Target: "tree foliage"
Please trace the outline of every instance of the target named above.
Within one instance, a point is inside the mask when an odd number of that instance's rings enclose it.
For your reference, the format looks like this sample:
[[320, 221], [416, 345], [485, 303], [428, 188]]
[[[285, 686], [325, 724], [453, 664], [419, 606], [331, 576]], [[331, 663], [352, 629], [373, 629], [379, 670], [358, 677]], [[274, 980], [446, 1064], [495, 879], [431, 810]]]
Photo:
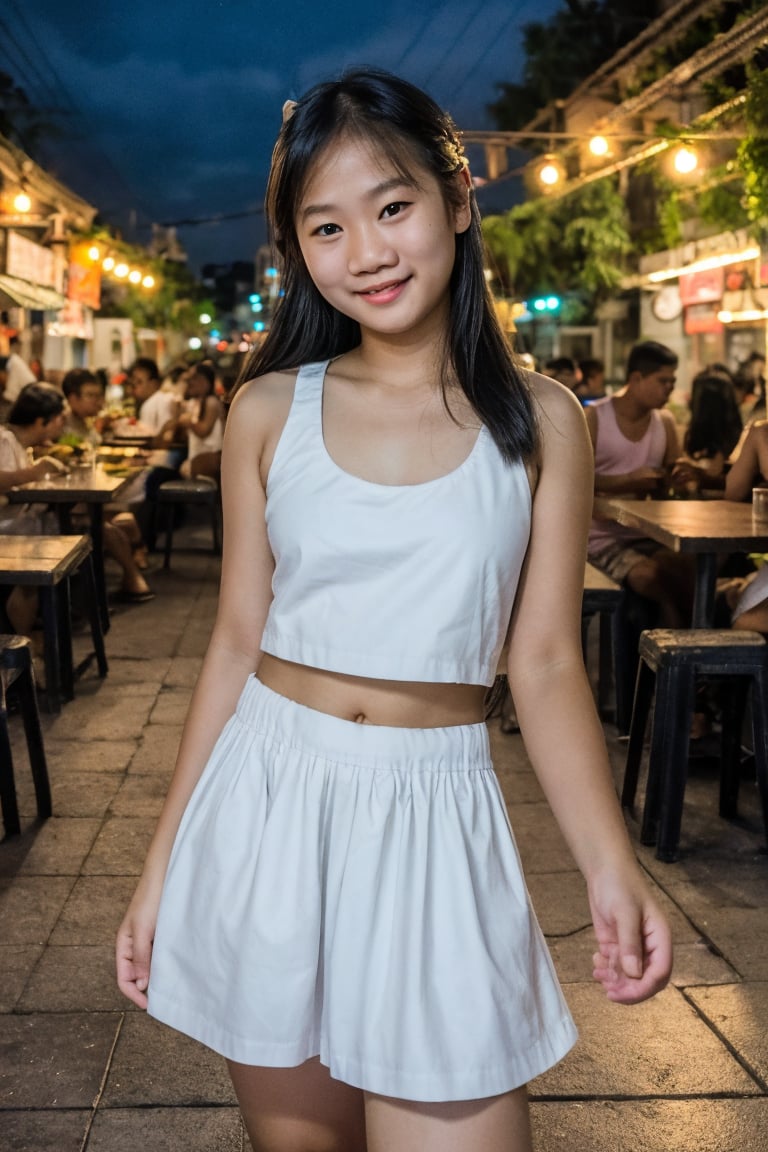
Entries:
[[748, 71], [748, 92], [745, 110], [747, 133], [739, 147], [737, 160], [744, 176], [745, 202], [747, 216], [754, 226], [764, 230], [768, 219], [768, 68], [750, 67]]
[[514, 207], [502, 216], [489, 216], [483, 222], [483, 230], [494, 276], [502, 294], [526, 297], [554, 293], [564, 298], [563, 319], [574, 322], [590, 312], [596, 303], [610, 295], [619, 286], [631, 246], [625, 201], [611, 178], [589, 184], [558, 200], [534, 199]]
[[525, 62], [522, 83], [500, 83], [496, 85], [502, 95], [487, 108], [499, 129], [513, 130], [523, 127], [539, 110], [555, 100], [565, 98], [585, 79], [620, 48], [634, 38], [661, 10], [660, 0], [636, 0], [630, 5], [624, 0], [568, 0], [567, 6], [546, 22], [530, 22], [523, 27], [523, 46]]

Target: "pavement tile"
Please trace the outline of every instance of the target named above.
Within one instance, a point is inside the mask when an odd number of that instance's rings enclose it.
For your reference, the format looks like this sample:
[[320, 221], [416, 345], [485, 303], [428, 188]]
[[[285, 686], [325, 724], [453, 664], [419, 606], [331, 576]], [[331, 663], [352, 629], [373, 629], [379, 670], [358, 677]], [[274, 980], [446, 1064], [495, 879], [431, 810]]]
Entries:
[[170, 688], [194, 688], [199, 674], [202, 661], [196, 657], [184, 657], [180, 656], [173, 659], [170, 663], [170, 667], [165, 677], [164, 686]]
[[75, 700], [69, 703], [51, 726], [51, 731], [57, 739], [76, 739], [80, 741], [99, 740], [125, 741], [139, 738], [153, 705], [156, 690], [154, 686], [150, 694], [128, 694], [125, 690], [113, 692], [103, 698], [99, 695], [88, 700]]
[[163, 773], [159, 771], [151, 775], [129, 775], [124, 779], [110, 805], [111, 814], [117, 816], [149, 816], [155, 818], [159, 816], [173, 771], [172, 762]]
[[136, 818], [110, 816], [105, 821], [82, 868], [82, 874], [89, 875], [135, 876], [140, 874], [156, 823], [154, 818]]
[[512, 809], [510, 817], [525, 873], [529, 877], [536, 873], [573, 872], [576, 868], [575, 862], [568, 848], [548, 805], [543, 803], [522, 805]]
[[177, 652], [179, 656], [190, 657], [203, 657], [207, 650], [210, 639], [210, 628], [192, 627], [184, 631], [179, 641]]
[[708, 1100], [598, 1101], [533, 1102], [531, 1112], [536, 1152], [765, 1152], [768, 1147], [768, 1098], [756, 1099]]
[[547, 937], [570, 935], [592, 924], [585, 883], [580, 873], [574, 872], [534, 873], [527, 877], [527, 884], [540, 926]]
[[[55, 816], [83, 818], [104, 816], [120, 785], [120, 778], [116, 773], [102, 772], [78, 772], [58, 766], [50, 771], [53, 809]], [[36, 811], [33, 786], [30, 780], [26, 790], [23, 813], [32, 819]], [[76, 754], [73, 758], [72, 769], [77, 761]]]
[[692, 942], [675, 943], [672, 982], [676, 987], [687, 988], [693, 986], [706, 985], [731, 984], [738, 980], [738, 975], [732, 966], [722, 957], [718, 955], [707, 941], [700, 938]]
[[532, 1096], [574, 1097], [719, 1095], [728, 1093], [746, 1096], [760, 1090], [725, 1046], [676, 989], [668, 988], [651, 1000], [631, 1007], [610, 1003], [596, 984], [566, 984], [564, 992], [580, 1033], [580, 1041], [559, 1065], [531, 1083]]
[[169, 769], [172, 769], [175, 763], [182, 732], [182, 725], [167, 725], [153, 724], [145, 729], [143, 738], [130, 764], [129, 775], [139, 774], [146, 775], [159, 772], [165, 777]]
[[733, 967], [743, 978], [753, 980], [768, 980], [768, 919], [765, 902], [762, 907], [748, 908], [719, 909], [695, 921], [697, 925], [707, 936]]
[[99, 1108], [95, 1118], [88, 1143], [88, 1152], [135, 1152], [139, 1149], [156, 1152], [243, 1152], [249, 1146], [245, 1143], [239, 1112], [236, 1108], [195, 1109], [172, 1108], [144, 1108], [110, 1109]]
[[150, 724], [173, 725], [181, 725], [185, 722], [191, 697], [191, 690], [185, 688], [173, 689], [166, 688], [160, 692], [150, 715]]
[[224, 1059], [195, 1041], [165, 1026], [141, 1011], [126, 1017], [115, 1051], [103, 1095], [103, 1103], [106, 1108], [136, 1105], [186, 1105], [192, 1107], [207, 1105], [234, 1105], [236, 1100]]
[[73, 877], [43, 877], [21, 876], [12, 881], [6, 879], [0, 880], [0, 940], [4, 945], [45, 944], [48, 939], [75, 882]]
[[91, 1114], [90, 1109], [66, 1110], [57, 1108], [46, 1111], [3, 1111], [1, 1120], [3, 1152], [81, 1152], [84, 1138]]
[[[768, 1083], [768, 982], [756, 982], [748, 985], [737, 984], [688, 990], [688, 996], [697, 1008], [712, 1024], [729, 1045], [740, 1054], [755, 1075]], [[768, 1126], [766, 1132], [766, 1145], [768, 1148]]]
[[138, 745], [138, 739], [121, 741], [108, 739], [104, 740], [92, 739], [86, 742], [77, 739], [65, 740], [46, 736], [45, 741], [46, 756], [51, 774], [63, 767], [67, 769], [75, 767], [78, 772], [124, 773]]
[[85, 1012], [91, 1013], [120, 1012], [129, 1009], [129, 1003], [117, 987], [115, 972], [115, 953], [113, 945], [85, 946], [47, 947], [16, 1006], [17, 1011], [35, 1013]]
[[112, 945], [122, 917], [136, 887], [134, 876], [89, 875], [78, 878], [72, 889], [51, 935], [49, 944], [59, 946]]
[[34, 841], [19, 870], [20, 874], [39, 875], [77, 875], [97, 836], [102, 823], [101, 819], [77, 818], [66, 818], [53, 816], [40, 826]]
[[121, 1016], [117, 1013], [47, 1014], [0, 1016], [0, 1108], [82, 1108], [91, 1106], [99, 1090]]
[[112, 685], [127, 685], [136, 683], [158, 685], [165, 680], [172, 662], [171, 658], [167, 656], [158, 658], [152, 657], [146, 659], [124, 658], [109, 658], [108, 652], [109, 665], [108, 682]]
[[37, 962], [43, 951], [43, 945], [10, 945], [3, 943], [0, 947], [0, 1013], [10, 1012], [14, 1009]]

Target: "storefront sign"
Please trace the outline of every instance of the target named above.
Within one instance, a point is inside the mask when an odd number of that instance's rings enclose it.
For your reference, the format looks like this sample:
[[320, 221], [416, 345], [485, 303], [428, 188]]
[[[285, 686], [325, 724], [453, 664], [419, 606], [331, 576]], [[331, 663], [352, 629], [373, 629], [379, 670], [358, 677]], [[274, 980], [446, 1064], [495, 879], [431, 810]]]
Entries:
[[55, 288], [54, 256], [52, 251], [11, 230], [7, 235], [6, 260], [6, 274], [39, 286]]
[[88, 256], [91, 243], [81, 243], [72, 246], [70, 250], [70, 257], [67, 292], [69, 300], [74, 301], [93, 309], [99, 309], [100, 305], [101, 271], [98, 263]]
[[695, 304], [687, 307], [685, 311], [684, 330], [686, 335], [690, 335], [702, 333], [720, 333], [723, 329], [723, 324], [718, 318], [718, 312], [720, 308], [719, 302], [715, 303]]
[[679, 287], [682, 303], [686, 306], [716, 302], [722, 298], [724, 287], [724, 268], [720, 267], [679, 276]]

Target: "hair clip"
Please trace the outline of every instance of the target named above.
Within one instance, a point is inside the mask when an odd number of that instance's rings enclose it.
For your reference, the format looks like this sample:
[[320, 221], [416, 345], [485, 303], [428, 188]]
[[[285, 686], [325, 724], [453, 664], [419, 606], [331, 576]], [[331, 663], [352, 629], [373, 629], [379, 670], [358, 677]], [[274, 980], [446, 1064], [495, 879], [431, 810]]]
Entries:
[[282, 109], [282, 123], [285, 124], [289, 121], [297, 105], [297, 102], [289, 99], [284, 102]]

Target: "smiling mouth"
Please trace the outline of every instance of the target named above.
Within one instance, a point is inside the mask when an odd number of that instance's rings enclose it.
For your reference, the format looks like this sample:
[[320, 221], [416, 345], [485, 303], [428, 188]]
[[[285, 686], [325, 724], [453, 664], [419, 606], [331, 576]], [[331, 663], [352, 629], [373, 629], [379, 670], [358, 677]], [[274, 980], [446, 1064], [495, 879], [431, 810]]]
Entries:
[[372, 287], [358, 292], [358, 295], [366, 297], [376, 297], [397, 291], [406, 283], [408, 278], [391, 281], [372, 286]]

